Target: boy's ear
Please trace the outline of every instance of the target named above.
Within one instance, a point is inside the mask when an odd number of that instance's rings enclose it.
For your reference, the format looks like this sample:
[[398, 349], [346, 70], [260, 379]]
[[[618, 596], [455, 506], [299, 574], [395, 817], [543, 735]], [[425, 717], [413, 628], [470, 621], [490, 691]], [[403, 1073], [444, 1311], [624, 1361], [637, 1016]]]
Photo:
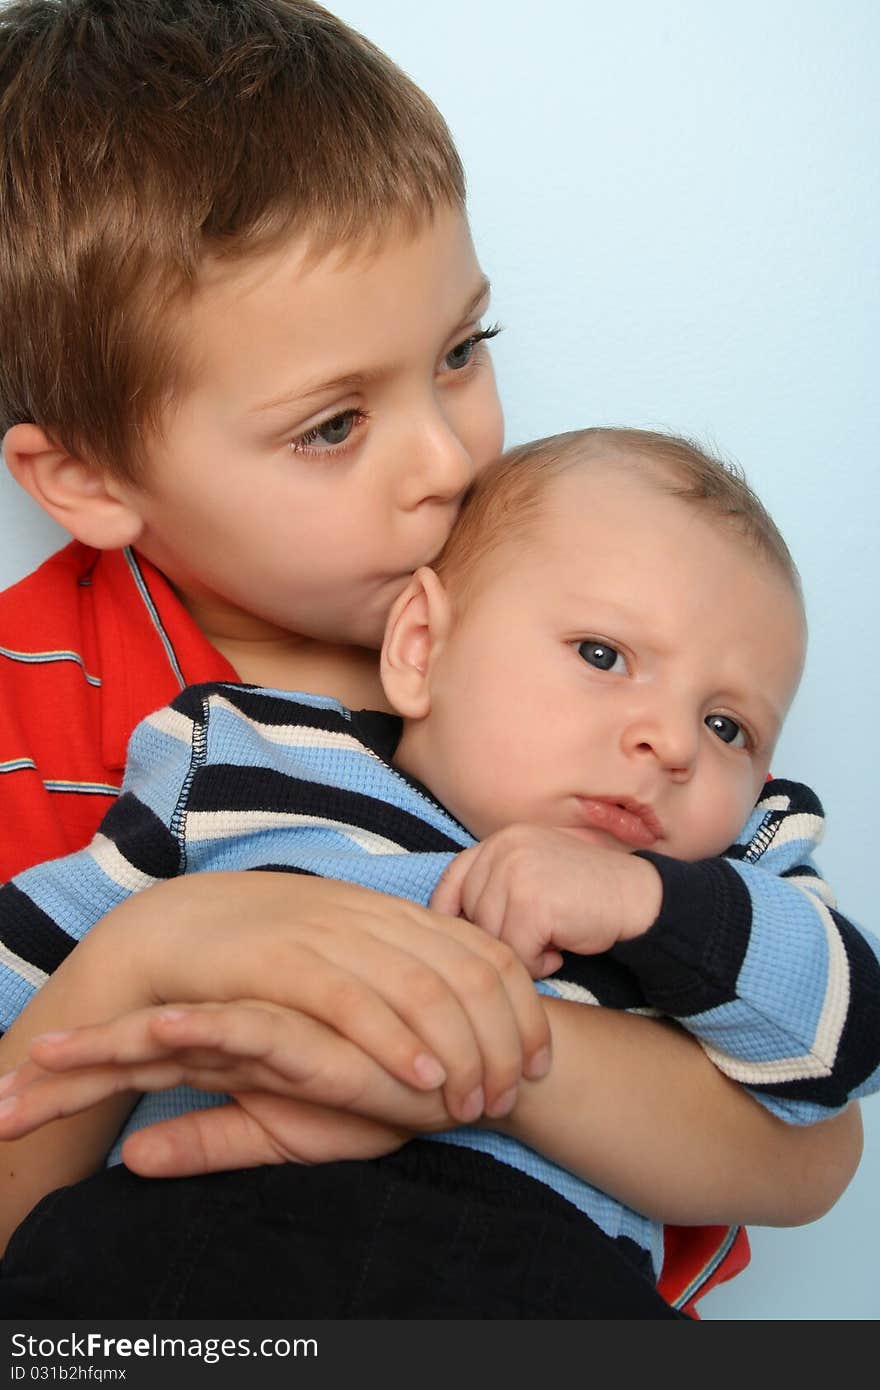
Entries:
[[451, 627], [452, 613], [449, 597], [438, 575], [426, 566], [416, 571], [406, 588], [393, 605], [387, 621], [380, 661], [380, 673], [385, 694], [393, 708], [405, 718], [421, 719], [431, 711], [431, 670]]
[[3, 440], [3, 453], [10, 472], [41, 508], [77, 539], [98, 549], [122, 548], [135, 542], [144, 526], [141, 519], [125, 498], [124, 489], [102, 469], [69, 453], [40, 427], [31, 423], [21, 423], [10, 428]]

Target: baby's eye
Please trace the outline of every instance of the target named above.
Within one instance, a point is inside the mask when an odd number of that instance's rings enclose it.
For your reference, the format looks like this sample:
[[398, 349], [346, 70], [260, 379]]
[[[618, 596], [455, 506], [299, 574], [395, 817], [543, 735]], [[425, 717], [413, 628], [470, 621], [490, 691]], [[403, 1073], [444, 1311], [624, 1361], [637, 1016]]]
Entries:
[[729, 716], [718, 714], [710, 714], [704, 721], [707, 727], [723, 742], [733, 747], [746, 748], [749, 742], [746, 732], [738, 722]]
[[332, 448], [344, 443], [350, 436], [360, 416], [360, 412], [352, 409], [340, 413], [317, 425], [291, 441], [291, 447], [296, 451], [307, 452], [311, 450], [319, 451], [322, 445]]
[[450, 371], [458, 371], [469, 365], [479, 344], [496, 336], [501, 331], [499, 325], [495, 325], [490, 328], [480, 330], [470, 335], [447, 353], [444, 359], [444, 366]]
[[582, 659], [597, 670], [625, 672], [627, 668], [625, 658], [616, 648], [607, 643], [592, 639], [587, 639], [578, 644], [577, 650]]

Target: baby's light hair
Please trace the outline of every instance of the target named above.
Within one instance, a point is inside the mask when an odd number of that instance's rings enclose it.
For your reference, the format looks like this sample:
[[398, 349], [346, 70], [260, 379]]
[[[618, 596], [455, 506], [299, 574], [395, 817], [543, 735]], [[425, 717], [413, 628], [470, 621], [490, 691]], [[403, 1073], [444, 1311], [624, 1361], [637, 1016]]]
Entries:
[[435, 566], [459, 603], [465, 602], [488, 569], [487, 563], [509, 540], [521, 541], [538, 519], [551, 481], [578, 467], [630, 470], [660, 491], [700, 510], [709, 520], [733, 530], [784, 574], [802, 605], [800, 576], [784, 538], [738, 466], [714, 455], [690, 439], [669, 433], [626, 428], [594, 427], [548, 437], [511, 449], [480, 474], [464, 501], [453, 531]]
[[15, 422], [37, 422], [69, 450], [123, 476], [136, 477], [143, 462], [142, 437], [156, 427], [164, 407], [185, 384], [187, 368], [176, 339], [177, 310], [194, 288], [206, 258], [254, 255], [290, 235], [303, 235], [311, 251], [353, 247], [401, 222], [415, 231], [442, 205], [462, 206], [465, 193], [463, 170], [447, 127], [426, 95], [375, 46], [311, 0], [15, 0], [0, 7], [0, 438]]

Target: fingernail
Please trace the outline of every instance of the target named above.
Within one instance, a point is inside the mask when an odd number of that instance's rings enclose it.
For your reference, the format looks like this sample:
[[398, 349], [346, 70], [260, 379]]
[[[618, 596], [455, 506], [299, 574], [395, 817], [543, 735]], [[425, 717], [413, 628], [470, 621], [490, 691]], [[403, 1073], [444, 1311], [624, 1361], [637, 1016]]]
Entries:
[[518, 1093], [518, 1087], [514, 1085], [497, 1098], [487, 1109], [487, 1113], [490, 1117], [499, 1118], [510, 1113], [514, 1107]]
[[432, 1088], [440, 1087], [446, 1081], [447, 1073], [438, 1060], [431, 1055], [422, 1053], [417, 1055], [413, 1064], [413, 1069], [420, 1080], [426, 1085]]
[[478, 1086], [466, 1097], [462, 1104], [460, 1118], [465, 1123], [469, 1123], [477, 1119], [483, 1112], [485, 1104], [485, 1098], [482, 1086]]
[[160, 1011], [158, 1018], [164, 1021], [176, 1022], [188, 1016], [186, 1010], [174, 1008], [167, 1008]]
[[526, 1074], [529, 1079], [540, 1079], [548, 1073], [551, 1063], [551, 1051], [549, 1047], [544, 1047], [532, 1056], [526, 1069]]
[[0, 1120], [4, 1119], [8, 1116], [12, 1114], [18, 1105], [19, 1101], [19, 1097], [11, 1097], [0, 1101]]
[[71, 1035], [71, 1030], [66, 1030], [62, 1031], [57, 1031], [47, 1032], [37, 1036], [32, 1039], [32, 1046], [39, 1043], [48, 1043], [53, 1045], [67, 1040]]

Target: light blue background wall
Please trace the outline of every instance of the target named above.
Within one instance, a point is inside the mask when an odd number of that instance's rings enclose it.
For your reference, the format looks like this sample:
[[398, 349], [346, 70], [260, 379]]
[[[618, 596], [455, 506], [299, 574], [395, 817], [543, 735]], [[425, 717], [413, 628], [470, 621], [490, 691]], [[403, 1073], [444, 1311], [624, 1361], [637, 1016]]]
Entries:
[[[493, 314], [507, 327], [494, 347], [511, 442], [587, 423], [623, 423], [693, 432], [739, 460], [778, 520], [803, 570], [813, 641], [805, 682], [774, 767], [817, 787], [831, 820], [822, 864], [853, 916], [880, 928], [874, 869], [880, 678], [878, 590], [880, 285], [878, 281], [880, 6], [868, 0], [615, 0], [451, 0], [425, 8], [404, 0], [338, 0], [337, 12], [388, 51], [431, 94], [451, 123], [468, 171], [475, 240], [495, 287]], [[706, 1318], [867, 1319], [880, 1315], [874, 1251], [880, 1236], [880, 1099], [865, 1104], [866, 1152], [860, 1172], [831, 1215], [796, 1231], [754, 1230], [751, 1270], [703, 1304]], [[11, 582], [63, 539], [4, 478], [0, 482], [0, 582]]]

